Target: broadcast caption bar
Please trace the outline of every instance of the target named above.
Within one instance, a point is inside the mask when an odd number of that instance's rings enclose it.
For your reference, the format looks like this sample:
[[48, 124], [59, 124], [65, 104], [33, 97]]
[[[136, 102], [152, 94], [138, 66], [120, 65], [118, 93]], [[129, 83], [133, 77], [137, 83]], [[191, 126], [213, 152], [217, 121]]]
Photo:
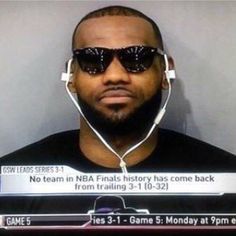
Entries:
[[219, 195], [225, 193], [236, 193], [236, 173], [130, 173], [126, 174], [118, 173], [83, 173], [75, 170], [67, 166], [1, 166], [1, 182], [0, 195], [25, 195], [29, 194], [33, 195], [48, 194], [54, 195], [55, 194], [115, 194], [130, 195], [134, 194], [143, 195], [174, 194], [200, 194]]
[[205, 227], [230, 228], [236, 228], [236, 213], [232, 214], [90, 214], [59, 214], [21, 215], [1, 215], [0, 228], [9, 229], [15, 229], [19, 228], [28, 229], [36, 229], [41, 227], [48, 228], [52, 227], [73, 226], [79, 228], [109, 227], [119, 227], [126, 226], [127, 228], [136, 226], [135, 227], [139, 226], [148, 228], [169, 227], [188, 227], [201, 228]]

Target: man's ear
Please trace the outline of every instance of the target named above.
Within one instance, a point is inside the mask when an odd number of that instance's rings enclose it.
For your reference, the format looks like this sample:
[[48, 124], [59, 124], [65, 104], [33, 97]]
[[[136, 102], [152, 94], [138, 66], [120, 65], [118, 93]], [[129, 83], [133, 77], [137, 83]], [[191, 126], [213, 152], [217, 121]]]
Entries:
[[[163, 61], [164, 67], [162, 81], [162, 89], [166, 89], [165, 90], [169, 88], [169, 85], [167, 80], [165, 71], [166, 67], [165, 63]], [[174, 61], [172, 57], [168, 56], [169, 70], [174, 70], [175, 68]]]
[[74, 75], [75, 74], [71, 73], [71, 78], [68, 84], [68, 89], [69, 87], [70, 92], [75, 93], [76, 93], [76, 89]]

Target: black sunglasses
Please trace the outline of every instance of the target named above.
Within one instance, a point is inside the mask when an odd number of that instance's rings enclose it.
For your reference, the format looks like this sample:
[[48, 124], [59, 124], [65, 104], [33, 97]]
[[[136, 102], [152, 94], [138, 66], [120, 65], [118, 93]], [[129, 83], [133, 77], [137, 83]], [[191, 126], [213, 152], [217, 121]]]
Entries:
[[73, 55], [77, 60], [82, 70], [91, 74], [96, 74], [104, 72], [110, 64], [115, 56], [116, 56], [124, 68], [129, 72], [135, 73], [142, 72], [150, 68], [153, 63], [155, 55], [164, 55], [164, 52], [160, 49], [147, 46], [131, 46], [126, 48], [116, 49], [112, 49], [100, 47], [92, 47], [77, 49], [73, 50]]

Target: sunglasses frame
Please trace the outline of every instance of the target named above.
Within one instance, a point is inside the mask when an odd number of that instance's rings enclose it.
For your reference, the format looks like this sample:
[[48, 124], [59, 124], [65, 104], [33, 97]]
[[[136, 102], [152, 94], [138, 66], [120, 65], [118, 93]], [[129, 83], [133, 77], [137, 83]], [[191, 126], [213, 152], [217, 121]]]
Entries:
[[[165, 52], [159, 48], [149, 47], [151, 46], [139, 45], [133, 45], [135, 46], [131, 46], [122, 48], [114, 48], [116, 49], [101, 47], [88, 47], [76, 49], [73, 50], [73, 58], [76, 59], [82, 70], [82, 71], [86, 72], [90, 74], [97, 74], [105, 72], [105, 71], [112, 61], [115, 55], [117, 57], [119, 61], [126, 70], [127, 71], [133, 73], [139, 73], [144, 71], [151, 67], [153, 63], [154, 59], [152, 59], [152, 60], [151, 64], [150, 62], [147, 67], [144, 67], [143, 64], [140, 64], [141, 68], [132, 69], [125, 64], [125, 59], [123, 62], [122, 59], [122, 54], [126, 53], [130, 50], [139, 51], [135, 54], [137, 58], [138, 57], [138, 53], [143, 51], [145, 48], [145, 50], [149, 50], [149, 52], [154, 53], [153, 57], [156, 55], [154, 54], [164, 56]], [[99, 55], [100, 57], [100, 61], [98, 67], [100, 66], [99, 71], [97, 68], [89, 69], [89, 65], [88, 67], [83, 66], [82, 62], [81, 61], [81, 57], [86, 50], [88, 51], [90, 50], [104, 52], [109, 55], [108, 56], [107, 62], [102, 64], [103, 59], [103, 55]]]

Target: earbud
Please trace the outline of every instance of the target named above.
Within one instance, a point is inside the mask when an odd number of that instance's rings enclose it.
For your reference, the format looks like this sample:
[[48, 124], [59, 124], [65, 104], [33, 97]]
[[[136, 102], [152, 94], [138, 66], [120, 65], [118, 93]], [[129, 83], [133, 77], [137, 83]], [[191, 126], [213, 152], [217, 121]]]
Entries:
[[175, 79], [176, 77], [175, 70], [169, 70], [169, 65], [168, 58], [167, 54], [164, 54], [165, 66], [165, 73], [167, 81], [169, 86], [167, 87], [169, 88], [168, 91], [168, 95], [165, 102], [163, 106], [159, 111], [155, 119], [154, 120], [154, 124], [157, 125], [159, 124], [163, 117], [166, 111], [166, 107], [168, 103], [171, 93], [171, 85], [170, 81], [171, 79]]
[[175, 79], [176, 77], [175, 70], [169, 70], [169, 63], [167, 54], [164, 54], [165, 68], [165, 72], [166, 78], [168, 81], [169, 83], [170, 81], [170, 79]]
[[175, 79], [176, 77], [175, 70], [167, 70], [169, 71], [165, 71], [166, 77], [168, 77], [170, 79]]
[[72, 77], [71, 68], [71, 66], [73, 59], [70, 59], [67, 64], [66, 67], [66, 74], [64, 71], [61, 75], [61, 81], [67, 82], [67, 83], [71, 81]]
[[68, 74], [64, 72], [61, 74], [61, 81], [68, 82], [66, 81], [71, 81], [72, 77], [72, 74]]

